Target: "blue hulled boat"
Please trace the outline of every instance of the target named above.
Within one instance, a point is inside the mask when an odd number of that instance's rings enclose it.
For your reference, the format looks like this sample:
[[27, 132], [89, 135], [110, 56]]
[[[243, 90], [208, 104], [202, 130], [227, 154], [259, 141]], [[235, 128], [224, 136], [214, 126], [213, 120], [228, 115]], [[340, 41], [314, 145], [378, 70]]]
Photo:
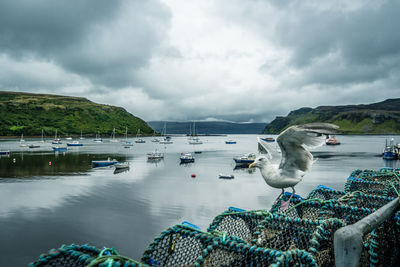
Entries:
[[192, 154], [188, 153], [183, 154], [183, 152], [180, 157], [180, 163], [190, 163], [195, 161], [195, 159]]
[[92, 161], [93, 168], [94, 167], [104, 167], [114, 165], [118, 163], [120, 163], [115, 159], [111, 160], [109, 157], [107, 160], [102, 160]]

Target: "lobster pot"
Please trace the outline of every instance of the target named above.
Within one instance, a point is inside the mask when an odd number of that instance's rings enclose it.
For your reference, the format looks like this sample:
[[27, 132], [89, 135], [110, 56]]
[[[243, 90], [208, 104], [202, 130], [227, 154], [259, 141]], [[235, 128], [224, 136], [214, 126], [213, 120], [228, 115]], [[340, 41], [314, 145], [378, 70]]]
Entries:
[[[394, 217], [387, 220], [378, 227], [374, 229], [366, 235], [369, 240], [368, 253], [368, 257], [367, 261], [369, 264], [369, 266], [399, 266], [400, 258], [400, 224], [398, 218], [399, 210]], [[364, 241], [366, 238], [364, 236]]]
[[393, 179], [397, 176], [399, 176], [399, 169], [387, 168], [383, 168], [377, 171], [373, 170], [356, 170], [352, 172], [349, 178], [358, 178], [364, 180], [364, 181], [379, 182], [393, 181]]
[[346, 193], [342, 191], [335, 190], [331, 188], [321, 185], [319, 185], [319, 186], [310, 192], [307, 198], [308, 199], [314, 199], [314, 198], [322, 200], [333, 200], [338, 199], [344, 196]]
[[66, 266], [71, 267], [85, 267], [89, 266], [110, 267], [118, 267], [122, 266], [127, 267], [146, 267], [147, 265], [140, 263], [128, 258], [120, 256], [112, 249], [114, 253], [110, 253], [109, 255], [102, 254], [104, 250], [100, 250], [95, 247], [87, 245], [77, 245], [73, 244], [68, 246], [64, 245], [57, 249], [52, 249], [46, 254], [41, 255], [38, 260], [30, 264], [30, 267], [62, 267]]
[[303, 250], [294, 250], [284, 252], [248, 244], [242, 240], [233, 237], [217, 236], [180, 225], [177, 225], [166, 230], [149, 245], [142, 257], [142, 261], [152, 266], [294, 266], [316, 266], [314, 259], [311, 254]]
[[264, 220], [271, 215], [268, 211], [253, 211], [233, 212], [229, 210], [215, 217], [213, 221], [210, 225], [207, 231], [211, 233], [214, 232], [220, 232], [232, 237], [236, 237], [245, 241], [250, 242], [254, 237], [254, 233], [256, 228], [260, 222]]
[[47, 254], [41, 255], [37, 261], [30, 264], [30, 267], [65, 266], [83, 267], [86, 266], [98, 256], [100, 252], [100, 250], [94, 247], [86, 245], [80, 246], [73, 244], [69, 246], [64, 245], [58, 249], [54, 249], [50, 250]]
[[[344, 204], [350, 206], [361, 207], [369, 209], [377, 209], [383, 206], [395, 198], [390, 197], [380, 194], [375, 194], [363, 193], [363, 190], [347, 191], [346, 192], [334, 190], [324, 186], [320, 186], [315, 189], [309, 194], [308, 199], [332, 200], [330, 201], [336, 202], [340, 204]], [[360, 179], [361, 184], [355, 182], [352, 187], [362, 188], [363, 184]], [[364, 182], [368, 185], [371, 183], [377, 183], [375, 182]]]
[[369, 181], [363, 180], [359, 178], [355, 178], [349, 177], [345, 185], [345, 193], [359, 191], [366, 194], [373, 195], [377, 195], [389, 197], [397, 197], [397, 193], [394, 189], [395, 187], [398, 192], [399, 187], [399, 183], [395, 180], [394, 176], [392, 181], [381, 182], [381, 181], [375, 182], [377, 181]]
[[318, 220], [298, 219], [300, 218], [294, 219], [278, 214], [274, 214], [274, 216], [268, 218], [259, 225], [258, 230], [255, 234], [256, 237], [254, 241], [255, 245], [271, 249], [283, 251], [295, 250], [297, 249], [306, 251], [313, 255], [316, 262], [319, 266], [326, 266], [334, 264], [333, 239], [334, 232], [345, 225], [344, 222], [338, 219]]
[[374, 212], [376, 210], [374, 208], [370, 208], [358, 207], [346, 205], [336, 201], [326, 201], [322, 202], [313, 200], [303, 200], [292, 198], [289, 206], [292, 206], [292, 208], [289, 207], [286, 211], [280, 210], [280, 200], [272, 208], [270, 213], [275, 213], [285, 215], [291, 218], [296, 218], [312, 220], [323, 220], [331, 218], [335, 218], [340, 219], [347, 224], [352, 224], [363, 218], [368, 215]]

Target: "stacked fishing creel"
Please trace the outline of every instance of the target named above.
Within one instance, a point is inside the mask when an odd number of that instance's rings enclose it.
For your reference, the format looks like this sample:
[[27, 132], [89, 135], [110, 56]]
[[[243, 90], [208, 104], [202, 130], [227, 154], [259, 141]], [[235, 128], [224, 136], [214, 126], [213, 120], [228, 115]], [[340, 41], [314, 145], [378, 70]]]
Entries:
[[207, 232], [203, 232], [197, 229], [183, 225], [177, 225], [170, 228], [165, 231], [151, 243], [142, 256], [142, 261], [152, 266], [292, 266], [296, 264], [298, 266], [317, 266], [312, 255], [304, 250], [294, 249], [286, 251], [281, 251], [273, 249], [265, 248], [250, 244], [238, 238]]
[[[367, 263], [370, 266], [397, 266], [400, 259], [400, 225], [398, 222], [398, 217], [399, 211], [397, 211], [395, 216], [390, 218], [374, 229], [363, 237], [364, 243], [364, 248], [363, 255], [365, 256], [365, 250], [368, 249], [368, 258], [361, 257], [361, 264]], [[369, 201], [358, 203], [366, 206], [378, 203], [382, 205], [387, 204], [381, 202], [386, 200], [388, 202], [399, 196], [399, 169], [383, 168], [381, 170], [377, 171], [368, 170], [364, 171], [353, 172], [348, 179], [345, 185], [345, 191], [348, 193], [355, 193], [364, 192], [361, 195], [369, 194]]]
[[278, 214], [274, 214], [273, 216], [269, 217], [258, 226], [253, 243], [259, 246], [282, 251], [295, 250], [304, 250], [312, 254], [318, 266], [326, 266], [334, 263], [333, 240], [333, 236], [336, 230], [346, 225], [343, 221], [335, 218], [324, 220], [314, 220], [295, 218], [297, 219], [290, 218], [286, 216]]
[[122, 266], [127, 267], [144, 267], [148, 266], [123, 256], [121, 256], [112, 248], [110, 249], [106, 248], [102, 250], [92, 246], [86, 245], [77, 245], [73, 244], [68, 246], [64, 245], [57, 249], [52, 249], [46, 254], [41, 255], [38, 260], [30, 264], [30, 267], [66, 267], [64, 266], [73, 267], [118, 267]]
[[247, 211], [233, 207], [230, 207], [228, 210], [219, 215], [215, 217], [212, 223], [208, 227], [207, 231], [212, 233], [219, 232], [223, 233], [227, 235], [239, 238], [247, 242], [251, 242], [254, 238], [254, 233], [258, 225], [264, 220], [268, 217], [273, 215], [271, 213], [265, 210], [255, 210]]

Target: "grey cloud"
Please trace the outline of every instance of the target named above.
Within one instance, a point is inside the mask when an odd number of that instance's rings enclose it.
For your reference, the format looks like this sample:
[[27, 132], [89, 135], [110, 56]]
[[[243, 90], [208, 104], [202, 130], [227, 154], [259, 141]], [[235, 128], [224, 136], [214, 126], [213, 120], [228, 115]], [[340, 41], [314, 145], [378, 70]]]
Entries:
[[134, 84], [133, 71], [146, 65], [151, 57], [152, 53], [162, 41], [169, 26], [170, 14], [168, 9], [162, 4], [156, 0], [148, 1], [126, 1], [122, 0], [114, 1], [101, 0], [75, 1], [54, 1], [50, 0], [32, 1], [18, 1], [6, 0], [0, 2], [0, 52], [6, 53], [16, 58], [20, 58], [28, 55], [53, 62], [68, 71], [87, 77], [95, 84], [103, 85], [115, 88]]

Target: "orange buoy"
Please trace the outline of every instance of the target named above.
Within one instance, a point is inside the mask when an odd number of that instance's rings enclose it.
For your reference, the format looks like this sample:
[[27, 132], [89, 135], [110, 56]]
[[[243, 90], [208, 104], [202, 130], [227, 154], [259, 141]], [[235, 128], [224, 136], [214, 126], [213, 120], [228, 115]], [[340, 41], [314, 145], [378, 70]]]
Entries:
[[192, 174], [191, 177], [194, 178], [196, 177], [196, 174]]

